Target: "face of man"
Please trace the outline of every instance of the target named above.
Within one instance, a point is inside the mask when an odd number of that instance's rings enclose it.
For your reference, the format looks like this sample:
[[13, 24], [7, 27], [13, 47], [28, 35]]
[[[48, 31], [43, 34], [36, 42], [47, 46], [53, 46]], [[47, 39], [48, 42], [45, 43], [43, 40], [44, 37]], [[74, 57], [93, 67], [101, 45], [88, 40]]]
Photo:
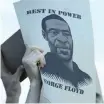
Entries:
[[59, 57], [60, 58], [67, 61], [67, 60], [71, 60], [72, 59], [73, 49], [73, 42], [70, 29], [68, 25], [68, 24], [63, 21], [56, 19], [49, 19], [51, 20], [47, 20], [46, 23], [46, 27], [47, 41], [48, 41], [51, 52], [52, 52], [56, 53]]

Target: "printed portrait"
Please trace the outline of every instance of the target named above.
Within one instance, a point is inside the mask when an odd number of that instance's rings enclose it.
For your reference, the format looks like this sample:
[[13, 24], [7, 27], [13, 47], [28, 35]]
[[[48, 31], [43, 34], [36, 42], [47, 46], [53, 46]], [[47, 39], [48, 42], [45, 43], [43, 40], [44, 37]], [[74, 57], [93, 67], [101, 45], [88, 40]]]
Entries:
[[50, 52], [47, 52], [45, 56], [46, 62], [47, 63], [45, 67], [41, 70], [43, 75], [44, 75], [53, 79], [66, 82], [72, 84], [74, 87], [85, 86], [89, 85], [92, 81], [92, 78], [86, 72], [82, 71], [76, 62], [74, 62], [73, 57], [73, 52], [74, 54], [73, 47], [74, 42], [73, 39], [73, 34], [71, 33], [71, 29], [69, 24], [61, 17], [55, 14], [51, 14], [43, 18], [41, 22], [42, 32], [43, 37], [47, 42], [48, 45], [50, 49]]

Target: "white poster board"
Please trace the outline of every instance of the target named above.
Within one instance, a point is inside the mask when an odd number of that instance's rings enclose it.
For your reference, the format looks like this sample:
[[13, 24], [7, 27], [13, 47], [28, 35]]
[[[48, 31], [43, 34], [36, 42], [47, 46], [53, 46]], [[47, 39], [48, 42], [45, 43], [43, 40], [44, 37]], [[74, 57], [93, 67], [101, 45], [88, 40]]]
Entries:
[[94, 47], [93, 36], [91, 20], [90, 13], [89, 4], [88, 0], [77, 0], [79, 1], [73, 0], [30, 0], [32, 1], [25, 0], [27, 1], [22, 1], [14, 4], [22, 32], [23, 36], [24, 42], [30, 46], [39, 46], [45, 51], [46, 65], [41, 71], [41, 76], [43, 84], [43, 96], [49, 100], [49, 102], [54, 103], [94, 103], [96, 99], [96, 70], [94, 60]]

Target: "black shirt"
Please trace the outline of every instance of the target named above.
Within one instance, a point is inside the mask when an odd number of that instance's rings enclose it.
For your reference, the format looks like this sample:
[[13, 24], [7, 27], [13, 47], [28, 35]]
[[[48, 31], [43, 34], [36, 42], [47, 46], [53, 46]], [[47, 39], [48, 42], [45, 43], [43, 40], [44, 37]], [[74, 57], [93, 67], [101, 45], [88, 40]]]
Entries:
[[44, 75], [48, 74], [48, 76], [51, 75], [51, 79], [53, 75], [54, 76], [55, 76], [57, 77], [53, 77], [56, 81], [57, 79], [61, 78], [64, 82], [68, 82], [70, 83], [75, 87], [79, 87], [79, 85], [82, 86], [89, 85], [92, 81], [91, 77], [86, 73], [80, 70], [78, 66], [74, 61], [73, 64], [73, 70], [74, 70], [73, 72], [67, 67], [63, 64], [62, 60], [60, 60], [58, 56], [56, 56], [58, 55], [50, 52], [48, 52], [45, 56], [46, 63], [45, 67], [41, 70], [42, 74], [46, 74]]

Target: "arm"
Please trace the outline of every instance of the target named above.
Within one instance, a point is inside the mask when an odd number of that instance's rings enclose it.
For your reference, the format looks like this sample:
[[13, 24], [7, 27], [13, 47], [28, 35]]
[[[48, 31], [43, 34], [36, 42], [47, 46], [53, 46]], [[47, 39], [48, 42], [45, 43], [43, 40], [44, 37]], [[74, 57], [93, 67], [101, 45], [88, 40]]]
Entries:
[[9, 72], [5, 66], [2, 57], [1, 60], [1, 77], [6, 93], [7, 96], [6, 103], [18, 103], [19, 101], [20, 94], [21, 92], [21, 88], [19, 80], [21, 75], [23, 71], [23, 70], [20, 69], [24, 68], [22, 66], [18, 68], [16, 73], [13, 75]]
[[[27, 98], [26, 103], [39, 103], [41, 88], [41, 79], [39, 70], [41, 66], [42, 67], [43, 67], [45, 63], [44, 57], [40, 50], [36, 48], [34, 49], [27, 47], [26, 52], [24, 56], [22, 61], [25, 68], [25, 69], [30, 81], [30, 87]], [[40, 61], [40, 66], [37, 66], [37, 62]]]
[[30, 86], [29, 92], [27, 98], [26, 103], [39, 103], [40, 93], [41, 89], [41, 85], [40, 81], [35, 81], [31, 83]]

